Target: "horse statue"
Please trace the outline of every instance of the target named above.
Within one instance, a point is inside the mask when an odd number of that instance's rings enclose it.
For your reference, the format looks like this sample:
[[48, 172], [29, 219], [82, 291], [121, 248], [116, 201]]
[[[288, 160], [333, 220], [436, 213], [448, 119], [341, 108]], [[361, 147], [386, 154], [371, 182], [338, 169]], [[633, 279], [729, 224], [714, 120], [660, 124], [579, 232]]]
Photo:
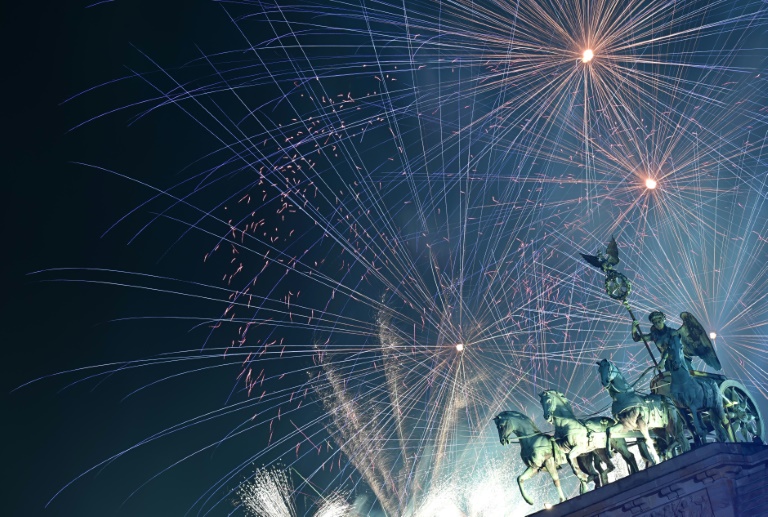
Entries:
[[552, 390], [547, 390], [540, 394], [541, 403], [544, 411], [544, 418], [555, 426], [554, 440], [566, 453], [566, 458], [574, 473], [580, 482], [580, 494], [586, 493], [589, 476], [580, 468], [576, 459], [580, 456], [590, 452], [603, 450], [607, 456], [606, 444], [620, 451], [627, 462], [632, 474], [639, 470], [633, 455], [627, 448], [623, 437], [617, 436], [610, 440], [605, 430], [615, 422], [604, 417], [598, 417], [581, 421], [574, 415], [569, 402], [562, 393]]
[[666, 459], [672, 456], [677, 446], [680, 446], [682, 453], [688, 451], [690, 446], [684, 434], [683, 420], [675, 404], [667, 397], [660, 395], [638, 395], [633, 388], [625, 379], [618, 368], [609, 360], [603, 359], [597, 363], [601, 382], [613, 400], [612, 413], [619, 423], [607, 430], [608, 436], [617, 431], [621, 434], [639, 430], [645, 440], [638, 440], [638, 446], [644, 459], [652, 464], [658, 463], [659, 459], [648, 429], [661, 429], [660, 437], [665, 447], [663, 456]]
[[[524, 489], [524, 482], [545, 469], [550, 475], [557, 490], [561, 502], [567, 500], [562, 490], [557, 470], [559, 466], [567, 462], [565, 455], [553, 440], [552, 436], [540, 431], [529, 417], [519, 411], [504, 411], [494, 418], [501, 445], [509, 445], [513, 434], [517, 437], [521, 447], [520, 456], [527, 468], [517, 479], [518, 485], [523, 498], [529, 505], [534, 503]], [[588, 473], [589, 479], [594, 482], [596, 487], [601, 486], [607, 483], [607, 473], [615, 469], [606, 452], [598, 450], [593, 453], [577, 457], [577, 461], [581, 470]], [[638, 470], [634, 457], [628, 450], [622, 440], [616, 440], [617, 449], [628, 462], [633, 473]], [[600, 458], [606, 463], [608, 470], [604, 471], [600, 466]], [[614, 424], [612, 420], [604, 425]]]
[[[593, 462], [595, 470], [599, 473], [599, 478], [593, 480], [596, 488], [608, 484], [608, 479], [607, 475], [615, 470], [615, 467], [611, 460], [612, 455], [611, 451], [617, 452], [621, 455], [628, 467], [630, 475], [640, 471], [635, 457], [629, 450], [626, 441], [623, 437], [618, 436], [611, 438], [606, 437], [609, 447], [604, 449], [599, 448], [586, 455], [579, 456], [577, 460], [579, 463], [581, 470], [590, 474], [590, 478], [594, 477], [591, 472], [583, 467], [582, 462], [582, 458], [593, 459], [586, 464], [588, 468]], [[615, 425], [616, 421], [612, 418], [605, 416], [596, 416], [584, 420], [585, 425], [593, 432], [607, 432], [607, 429]], [[602, 469], [601, 463], [605, 463], [606, 469]]]
[[717, 384], [713, 379], [691, 376], [683, 351], [683, 346], [680, 339], [673, 339], [662, 356], [662, 364], [666, 364], [671, 376], [670, 395], [677, 404], [688, 408], [691, 415], [690, 423], [692, 424], [695, 438], [698, 443], [702, 444], [706, 443], [707, 431], [700, 418], [699, 410], [708, 409], [711, 413], [711, 421], [719, 441], [729, 441], [729, 433], [725, 430], [728, 423], [725, 413], [721, 393]]

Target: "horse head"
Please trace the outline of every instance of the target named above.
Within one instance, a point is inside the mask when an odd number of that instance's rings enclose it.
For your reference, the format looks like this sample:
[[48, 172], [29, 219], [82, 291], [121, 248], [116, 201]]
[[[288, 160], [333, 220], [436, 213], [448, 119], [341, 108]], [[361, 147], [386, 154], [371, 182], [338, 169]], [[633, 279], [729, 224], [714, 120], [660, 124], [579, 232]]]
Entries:
[[683, 346], [680, 338], [676, 336], [676, 337], [670, 340], [667, 350], [668, 358], [667, 362], [670, 370], [675, 371], [683, 370], [687, 372], [687, 363], [686, 363], [683, 351]]
[[570, 417], [573, 415], [568, 401], [563, 393], [553, 390], [548, 390], [541, 393], [540, 396], [544, 417], [548, 422], [553, 423], [554, 416], [562, 414], [562, 410], [566, 410]]
[[608, 388], [612, 383], [619, 373], [618, 368], [609, 360], [603, 358], [601, 361], [597, 362], [601, 383], [604, 388]]
[[[515, 411], [504, 411], [495, 417], [493, 420], [497, 428], [501, 445], [507, 445], [511, 443], [511, 436], [516, 434], [524, 427], [530, 427], [523, 425], [527, 423], [531, 426], [533, 425], [529, 418], [521, 412]], [[528, 433], [527, 429], [523, 434]]]

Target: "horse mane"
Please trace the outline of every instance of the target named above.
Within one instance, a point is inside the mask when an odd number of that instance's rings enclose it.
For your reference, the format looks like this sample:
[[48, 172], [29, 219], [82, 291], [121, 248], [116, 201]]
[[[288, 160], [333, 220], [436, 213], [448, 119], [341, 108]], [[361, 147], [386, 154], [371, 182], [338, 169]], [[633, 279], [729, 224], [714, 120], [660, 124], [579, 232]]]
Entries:
[[625, 378], [623, 374], [619, 368], [613, 363], [608, 361], [611, 366], [616, 370], [617, 374], [613, 381], [612, 381], [616, 388], [622, 391], [633, 391], [633, 387]]
[[688, 372], [688, 368], [686, 364], [682, 341], [678, 337], [678, 339], [671, 339], [667, 350], [670, 357], [674, 356], [676, 360], [675, 363], [679, 366], [677, 369], [671, 368], [673, 372], [674, 371], [682, 371], [690, 377], [690, 373]]
[[563, 403], [559, 407], [570, 413], [569, 417], [577, 418], [574, 413], [569, 400], [567, 398], [564, 393], [556, 390], [547, 390], [541, 395], [549, 393], [551, 397], [553, 396], [559, 399]]
[[497, 416], [503, 418], [507, 418], [512, 417], [520, 419], [527, 423], [532, 429], [534, 433], [540, 434], [544, 434], [542, 431], [541, 432], [531, 418], [524, 414], [518, 411], [504, 411]]

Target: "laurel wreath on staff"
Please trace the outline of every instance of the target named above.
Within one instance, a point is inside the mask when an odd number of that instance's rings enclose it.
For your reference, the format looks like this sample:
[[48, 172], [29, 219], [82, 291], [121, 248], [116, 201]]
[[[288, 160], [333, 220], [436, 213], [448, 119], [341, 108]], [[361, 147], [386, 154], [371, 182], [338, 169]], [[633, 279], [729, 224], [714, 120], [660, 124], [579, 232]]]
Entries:
[[[599, 249], [596, 256], [581, 254], [581, 255], [587, 263], [605, 272], [605, 290], [610, 298], [620, 301], [627, 310], [633, 322], [637, 321], [627, 299], [631, 291], [631, 282], [625, 275], [614, 268], [619, 262], [618, 251], [618, 247], [614, 237], [612, 236], [604, 253]], [[642, 340], [653, 362], [655, 368], [658, 369], [659, 365], [653, 354], [649, 343], [645, 336], [641, 333]]]

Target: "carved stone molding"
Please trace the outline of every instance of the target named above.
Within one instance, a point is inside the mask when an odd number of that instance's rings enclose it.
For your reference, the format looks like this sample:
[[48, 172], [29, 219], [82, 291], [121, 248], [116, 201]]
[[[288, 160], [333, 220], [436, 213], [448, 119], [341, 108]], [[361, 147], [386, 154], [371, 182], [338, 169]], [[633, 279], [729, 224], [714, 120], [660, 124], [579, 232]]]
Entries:
[[768, 515], [768, 446], [736, 443], [711, 443], [634, 474], [615, 481], [605, 486], [533, 514], [537, 517], [730, 517], [753, 517]]
[[673, 501], [642, 515], [642, 517], [716, 517], [712, 507], [708, 494], [706, 490], [701, 491], [687, 495], [679, 499]]

